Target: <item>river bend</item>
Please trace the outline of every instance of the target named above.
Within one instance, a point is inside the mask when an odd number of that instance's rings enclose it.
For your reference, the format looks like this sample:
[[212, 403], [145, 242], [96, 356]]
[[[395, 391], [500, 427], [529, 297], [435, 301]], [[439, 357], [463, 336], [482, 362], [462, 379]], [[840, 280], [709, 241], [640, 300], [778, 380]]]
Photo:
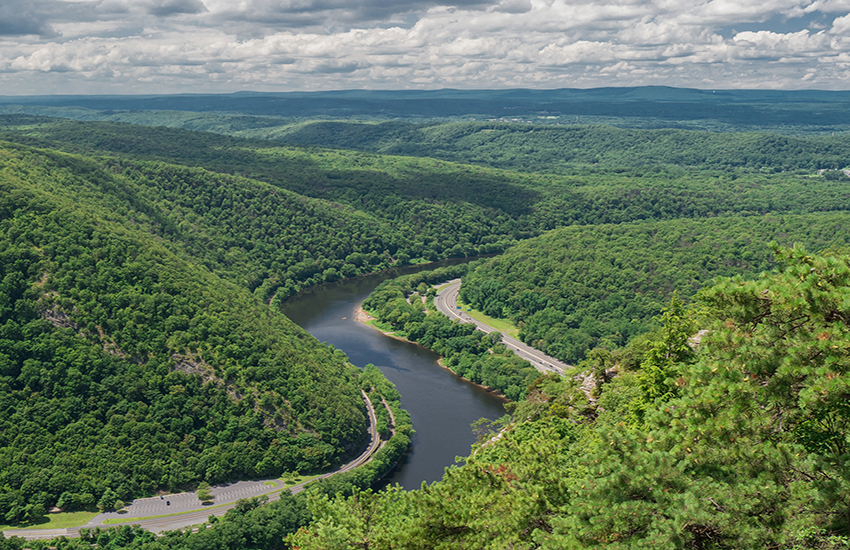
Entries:
[[[410, 413], [415, 431], [412, 448], [405, 460], [388, 478], [389, 483], [398, 483], [408, 490], [419, 488], [423, 481], [428, 483], [441, 479], [445, 467], [455, 463], [455, 457], [468, 455], [475, 438], [469, 424], [482, 417], [494, 419], [505, 414], [503, 400], [483, 389], [460, 379], [437, 364], [438, 355], [418, 345], [390, 338], [356, 320], [355, 312], [362, 302], [379, 283], [401, 273], [392, 271], [311, 288], [287, 301], [283, 307], [283, 313], [318, 339], [343, 350], [354, 364], [362, 367], [369, 363], [376, 365], [401, 393], [401, 406]], [[432, 269], [442, 264], [427, 266]]]

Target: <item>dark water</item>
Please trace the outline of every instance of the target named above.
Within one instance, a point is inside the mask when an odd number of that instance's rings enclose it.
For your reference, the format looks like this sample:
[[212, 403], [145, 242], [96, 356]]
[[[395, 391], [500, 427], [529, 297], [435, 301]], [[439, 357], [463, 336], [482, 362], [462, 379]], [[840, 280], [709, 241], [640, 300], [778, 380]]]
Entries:
[[423, 481], [430, 482], [441, 479], [445, 467], [455, 463], [455, 456], [467, 456], [475, 439], [469, 424], [482, 417], [494, 419], [505, 414], [502, 400], [482, 389], [461, 380], [436, 363], [438, 357], [430, 351], [419, 346], [387, 337], [378, 331], [357, 321], [354, 314], [359, 305], [382, 280], [393, 277], [399, 273], [382, 273], [376, 275], [313, 288], [288, 300], [282, 309], [285, 314], [320, 340], [343, 350], [354, 364], [361, 367], [369, 363], [376, 365], [401, 393], [401, 406], [410, 413], [415, 431], [412, 448], [405, 461], [389, 477], [388, 482], [401, 484], [405, 489], [417, 489]]

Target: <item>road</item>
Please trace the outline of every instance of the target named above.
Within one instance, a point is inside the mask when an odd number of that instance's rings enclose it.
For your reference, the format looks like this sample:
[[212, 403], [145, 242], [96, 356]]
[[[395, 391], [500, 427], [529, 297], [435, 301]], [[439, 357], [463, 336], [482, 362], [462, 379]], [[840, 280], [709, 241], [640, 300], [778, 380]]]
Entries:
[[[124, 525], [138, 525], [147, 530], [154, 532], [174, 530], [206, 522], [210, 515], [221, 516], [236, 506], [239, 500], [266, 495], [270, 501], [278, 500], [285, 487], [281, 480], [242, 481], [211, 487], [215, 505], [203, 507], [194, 492], [174, 494], [134, 500], [126, 509], [126, 513], [109, 512], [99, 514], [83, 526], [64, 529], [8, 529], [4, 531], [6, 537], [16, 536], [28, 539], [53, 539], [61, 536], [78, 537], [80, 529], [106, 528]], [[293, 494], [302, 491], [307, 483], [353, 469], [366, 463], [383, 444], [377, 430], [377, 420], [374, 408], [366, 393], [362, 392], [368, 410], [370, 442], [366, 450], [353, 460], [336, 470], [321, 475], [307, 482], [300, 483], [289, 488]], [[105, 525], [104, 520], [126, 519], [126, 521]], [[153, 517], [165, 515], [169, 517]]]
[[[465, 314], [457, 305], [458, 295], [461, 284], [461, 279], [455, 279], [440, 288], [434, 299], [435, 307], [442, 313], [450, 318], [466, 323], [474, 323], [478, 329], [488, 334], [496, 329]], [[503, 334], [502, 341], [506, 346], [519, 356], [528, 361], [540, 372], [552, 372], [563, 375], [566, 369], [571, 368], [571, 366], [539, 351], [514, 338]]]

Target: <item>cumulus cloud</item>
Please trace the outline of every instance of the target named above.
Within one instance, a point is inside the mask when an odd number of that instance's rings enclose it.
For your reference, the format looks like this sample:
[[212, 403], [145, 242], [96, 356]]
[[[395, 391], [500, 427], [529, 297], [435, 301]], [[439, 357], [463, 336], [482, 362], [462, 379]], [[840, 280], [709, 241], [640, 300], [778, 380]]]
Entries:
[[498, 4], [498, 0], [456, 0], [448, 4], [439, 0], [424, 0], [413, 2], [406, 0], [245, 0], [238, 2], [227, 0], [207, 0], [206, 4], [212, 16], [210, 20], [218, 24], [250, 24], [254, 33], [267, 32], [271, 29], [329, 28], [338, 29], [348, 29], [360, 26], [388, 26], [388, 24], [405, 24], [411, 14], [419, 14], [438, 6], [446, 6], [456, 9], [484, 9], [493, 4]]
[[160, 0], [151, 5], [149, 10], [151, 14], [160, 17], [166, 17], [179, 14], [198, 14], [208, 11], [204, 3], [199, 0]]
[[850, 15], [844, 15], [846, 16], [837, 17], [833, 22], [831, 31], [835, 34], [847, 34], [850, 29]]
[[496, 11], [513, 14], [527, 13], [533, 8], [532, 4], [530, 0], [504, 0], [494, 7], [495, 12]]
[[850, 78], [850, 0], [764, 0], [753, 4], [734, 0], [559, 0], [427, 0], [415, 3], [398, 0], [37, 0], [0, 0], [0, 70], [5, 72], [0, 94], [41, 93], [54, 88], [83, 93], [106, 91], [183, 91], [186, 85], [211, 91], [380, 87], [386, 88], [429, 87], [587, 86], [655, 84], [705, 87], [836, 87]]

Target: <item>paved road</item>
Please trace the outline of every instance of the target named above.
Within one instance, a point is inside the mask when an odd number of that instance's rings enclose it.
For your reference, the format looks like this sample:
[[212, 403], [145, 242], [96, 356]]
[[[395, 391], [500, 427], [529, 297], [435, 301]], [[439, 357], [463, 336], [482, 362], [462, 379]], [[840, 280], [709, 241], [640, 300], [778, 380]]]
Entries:
[[[457, 304], [458, 294], [461, 284], [461, 279], [455, 279], [439, 289], [434, 301], [436, 308], [451, 319], [455, 319], [465, 323], [474, 323], [478, 329], [486, 333], [494, 332], [496, 329], [474, 319], [458, 308]], [[512, 337], [502, 334], [502, 342], [519, 356], [527, 360], [540, 372], [553, 372], [563, 375], [565, 370], [571, 366], [541, 352]]]
[[[211, 491], [214, 497], [214, 505], [210, 507], [203, 507], [194, 492], [174, 494], [134, 500], [126, 509], [126, 514], [111, 512], [99, 514], [84, 526], [65, 529], [9, 529], [3, 532], [7, 537], [16, 536], [23, 537], [29, 540], [38, 539], [53, 539], [61, 536], [78, 537], [80, 529], [105, 528], [119, 526], [125, 524], [138, 525], [149, 531], [158, 532], [179, 529], [205, 522], [210, 515], [222, 516], [237, 505], [238, 500], [264, 495], [268, 495], [270, 502], [279, 499], [284, 487], [282, 482], [275, 479], [254, 481], [241, 481], [212, 487]], [[366, 450], [353, 460], [334, 471], [323, 474], [315, 479], [323, 479], [340, 472], [344, 472], [365, 464], [383, 444], [377, 430], [377, 420], [373, 405], [366, 394], [362, 392], [368, 410], [369, 420], [370, 443]], [[302, 491], [308, 482], [304, 482], [293, 486], [289, 489], [293, 494]], [[118, 524], [103, 525], [106, 519], [128, 519]], [[168, 517], [154, 518], [166, 514], [179, 514]]]

